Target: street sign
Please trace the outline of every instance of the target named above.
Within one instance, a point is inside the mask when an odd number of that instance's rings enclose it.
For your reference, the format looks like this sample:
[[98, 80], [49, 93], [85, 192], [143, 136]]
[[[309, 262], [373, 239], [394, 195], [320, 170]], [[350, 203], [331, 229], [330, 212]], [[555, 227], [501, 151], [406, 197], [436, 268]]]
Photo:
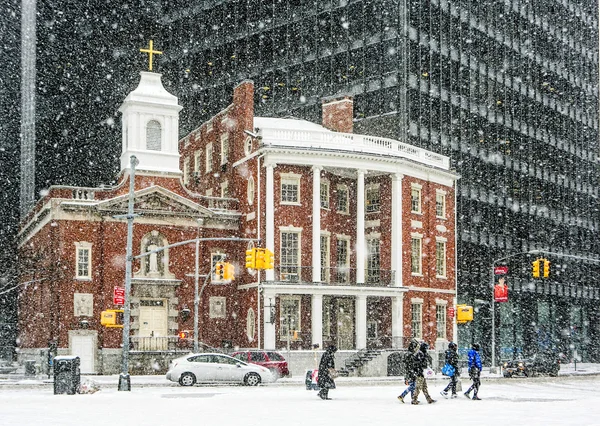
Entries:
[[449, 317], [454, 318], [455, 314], [455, 308], [452, 306], [451, 305], [448, 309], [448, 313]]
[[125, 303], [125, 289], [120, 287], [114, 287], [113, 300], [113, 304], [118, 305], [124, 305]]
[[508, 274], [508, 266], [496, 266], [498, 267], [494, 267], [494, 275], [504, 275]]

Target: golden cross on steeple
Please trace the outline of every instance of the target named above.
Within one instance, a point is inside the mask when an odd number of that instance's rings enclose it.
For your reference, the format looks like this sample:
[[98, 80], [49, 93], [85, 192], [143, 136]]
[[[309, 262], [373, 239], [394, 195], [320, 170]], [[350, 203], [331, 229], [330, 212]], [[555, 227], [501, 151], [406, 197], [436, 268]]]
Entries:
[[149, 70], [152, 71], [153, 65], [153, 55], [156, 54], [162, 54], [163, 52], [161, 51], [153, 50], [153, 40], [149, 40], [149, 48], [145, 49], [141, 47], [140, 52], [147, 53], [149, 54]]

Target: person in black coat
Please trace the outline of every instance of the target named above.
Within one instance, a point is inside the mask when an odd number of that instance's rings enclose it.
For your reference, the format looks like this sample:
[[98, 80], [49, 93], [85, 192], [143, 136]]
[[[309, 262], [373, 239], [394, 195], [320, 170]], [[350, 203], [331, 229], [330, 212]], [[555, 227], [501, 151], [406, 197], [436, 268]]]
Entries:
[[318, 376], [317, 383], [320, 388], [318, 395], [322, 400], [329, 400], [328, 393], [329, 389], [335, 389], [335, 382], [330, 372], [335, 371], [335, 360], [334, 355], [338, 348], [332, 345], [327, 348], [320, 361], [318, 372]]
[[406, 354], [404, 355], [403, 362], [405, 370], [405, 383], [408, 387], [397, 398], [404, 404], [404, 399], [409, 392], [411, 393], [411, 398], [414, 393], [416, 384], [416, 377], [414, 371], [415, 355], [416, 357], [415, 351], [419, 345], [418, 341], [413, 340], [409, 343]]
[[446, 387], [441, 393], [445, 398], [448, 394], [448, 391], [451, 390], [451, 398], [456, 398], [456, 387], [459, 374], [459, 367], [458, 365], [459, 359], [457, 351], [457, 344], [453, 342], [448, 344], [448, 348], [445, 354], [445, 363], [453, 367], [454, 369], [454, 374], [450, 377], [450, 381]]
[[420, 347], [415, 356], [414, 369], [414, 374], [416, 377], [416, 388], [413, 394], [411, 404], [415, 405], [419, 404], [418, 397], [421, 390], [425, 396], [428, 403], [432, 403], [437, 402], [432, 399], [428, 392], [427, 383], [424, 374], [424, 370], [432, 363], [431, 358], [427, 352], [429, 347], [427, 343], [423, 342]]

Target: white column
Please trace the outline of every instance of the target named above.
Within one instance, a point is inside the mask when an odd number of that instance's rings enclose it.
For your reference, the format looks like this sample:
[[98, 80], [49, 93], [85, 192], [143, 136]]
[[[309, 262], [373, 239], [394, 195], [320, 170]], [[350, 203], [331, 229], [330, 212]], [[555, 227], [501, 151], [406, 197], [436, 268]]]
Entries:
[[274, 318], [273, 324], [270, 323], [271, 315], [269, 304], [276, 305], [276, 297], [275, 293], [265, 292], [263, 297], [264, 315], [264, 321], [263, 325], [264, 329], [264, 340], [263, 349], [276, 349], [276, 341], [275, 324], [278, 320], [278, 318]]
[[313, 294], [312, 297], [311, 325], [312, 340], [312, 344], [318, 344], [321, 349], [323, 345], [322, 337], [323, 333], [322, 329], [323, 305], [323, 296], [320, 294]]
[[391, 311], [392, 317], [392, 348], [402, 348], [403, 344], [403, 295], [392, 297]]
[[357, 215], [356, 222], [357, 220], [356, 233], [356, 279], [357, 283], [362, 284], [365, 282], [365, 220], [364, 222], [365, 214], [365, 170], [357, 170]]
[[367, 344], [367, 295], [360, 295], [356, 296], [355, 305], [355, 315], [356, 343], [356, 349], [358, 350], [366, 348]]
[[[274, 169], [277, 164], [268, 164], [266, 167], [266, 191], [265, 198], [266, 198], [265, 205], [265, 222], [266, 234], [265, 243], [267, 248], [274, 253], [274, 236], [275, 232], [274, 227], [274, 194], [276, 189], [274, 187]], [[269, 268], [266, 272], [266, 281], [274, 281], [274, 270]], [[266, 336], [266, 329], [265, 334]]]
[[398, 287], [402, 285], [402, 219], [403, 215], [402, 208], [402, 174], [392, 174], [392, 196], [391, 219], [391, 268], [394, 273], [394, 277], [393, 286]]
[[312, 167], [313, 177], [312, 217], [312, 282], [320, 282], [321, 280], [320, 237], [321, 224], [320, 217], [320, 177], [321, 167], [314, 166]]

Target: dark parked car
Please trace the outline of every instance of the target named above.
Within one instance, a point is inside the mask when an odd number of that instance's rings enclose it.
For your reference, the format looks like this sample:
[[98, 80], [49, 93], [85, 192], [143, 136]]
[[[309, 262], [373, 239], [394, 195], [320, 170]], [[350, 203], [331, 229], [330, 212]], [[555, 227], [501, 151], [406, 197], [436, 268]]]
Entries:
[[547, 374], [553, 377], [557, 376], [560, 369], [560, 358], [558, 354], [550, 352], [536, 353], [533, 357], [508, 361], [503, 364], [503, 373], [504, 377], [512, 377], [516, 376], [527, 377], [531, 377], [542, 374]]
[[257, 364], [267, 368], [271, 371], [275, 378], [280, 377], [285, 377], [290, 375], [288, 368], [288, 363], [282, 355], [275, 351], [251, 350], [247, 350], [245, 351], [238, 351], [233, 353], [232, 357], [248, 363]]

